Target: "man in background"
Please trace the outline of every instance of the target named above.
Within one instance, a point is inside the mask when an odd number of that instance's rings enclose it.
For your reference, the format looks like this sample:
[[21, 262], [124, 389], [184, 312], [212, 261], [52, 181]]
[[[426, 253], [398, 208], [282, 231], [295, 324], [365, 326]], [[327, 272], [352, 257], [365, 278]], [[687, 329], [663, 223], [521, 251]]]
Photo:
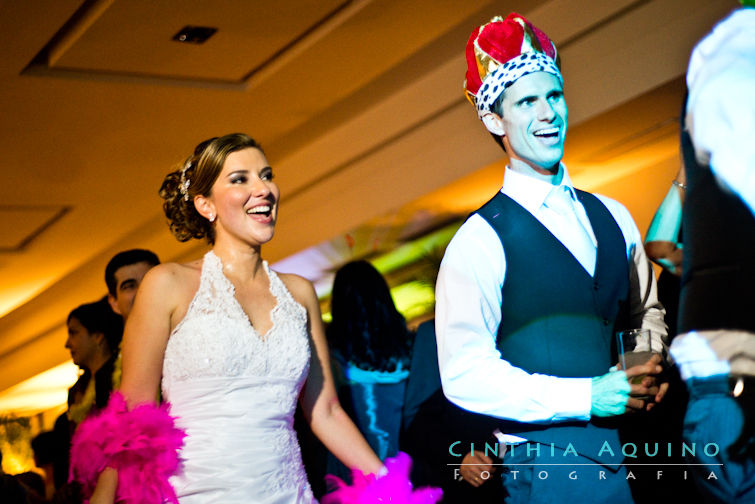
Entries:
[[[103, 305], [99, 311], [103, 312], [98, 318], [106, 317], [105, 311], [111, 312], [111, 316], [118, 320], [118, 334], [109, 334], [110, 343], [104, 365], [98, 365], [95, 373], [85, 372], [69, 390], [68, 399], [68, 410], [57, 418], [54, 429], [60, 448], [56, 455], [57, 473], [60, 477], [56, 482], [58, 489], [66, 482], [68, 470], [68, 458], [71, 437], [77, 425], [88, 415], [91, 410], [104, 407], [112, 390], [117, 389], [120, 384], [121, 369], [119, 344], [122, 336], [123, 326], [131, 310], [137, 290], [146, 272], [160, 262], [155, 253], [145, 249], [132, 249], [120, 252], [111, 258], [106, 267], [104, 276], [108, 291], [106, 298], [97, 303]], [[85, 370], [89, 367], [82, 360], [82, 356], [92, 354], [91, 347], [97, 347], [95, 339], [88, 335], [71, 340], [71, 321], [69, 316], [69, 337], [66, 342], [66, 348], [70, 348], [73, 361]], [[105, 340], [104, 335], [98, 339]], [[106, 324], [110, 327], [116, 324]]]
[[117, 253], [108, 263], [105, 270], [105, 280], [108, 290], [108, 299], [113, 310], [122, 316], [125, 322], [131, 310], [137, 290], [143, 278], [150, 269], [160, 263], [159, 259], [154, 252], [143, 249], [132, 249]]

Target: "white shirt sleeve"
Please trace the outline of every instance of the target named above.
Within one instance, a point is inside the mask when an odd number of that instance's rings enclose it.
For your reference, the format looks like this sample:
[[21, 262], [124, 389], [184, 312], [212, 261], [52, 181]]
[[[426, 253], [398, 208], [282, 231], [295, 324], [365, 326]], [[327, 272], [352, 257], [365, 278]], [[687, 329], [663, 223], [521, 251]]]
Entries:
[[589, 420], [591, 401], [591, 378], [563, 378], [539, 374], [531, 374], [503, 360], [495, 345], [496, 337], [500, 322], [501, 290], [505, 276], [505, 258], [500, 240], [494, 230], [478, 215], [473, 215], [459, 230], [448, 246], [440, 269], [436, 289], [436, 331], [440, 372], [444, 392], [448, 399], [465, 409], [501, 418], [530, 423], [545, 423], [569, 420]]
[[664, 320], [665, 311], [657, 296], [657, 288], [655, 276], [652, 266], [645, 252], [641, 235], [629, 211], [620, 203], [604, 196], [596, 195], [607, 208], [617, 223], [624, 237], [627, 249], [627, 257], [629, 262], [630, 284], [629, 293], [630, 327], [642, 327], [650, 330], [653, 341], [653, 348], [661, 348], [664, 356], [668, 358], [668, 330]]

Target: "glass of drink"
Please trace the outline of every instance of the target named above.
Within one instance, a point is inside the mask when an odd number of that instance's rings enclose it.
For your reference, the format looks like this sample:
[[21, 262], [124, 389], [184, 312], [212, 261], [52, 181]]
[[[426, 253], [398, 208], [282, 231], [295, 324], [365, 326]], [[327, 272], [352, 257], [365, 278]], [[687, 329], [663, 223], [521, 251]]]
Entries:
[[[616, 333], [619, 362], [624, 371], [636, 365], [642, 365], [648, 362], [654, 354], [662, 352], [660, 348], [656, 348], [659, 344], [652, 341], [650, 329], [631, 329]], [[631, 383], [636, 384], [640, 384], [646, 375], [642, 375], [631, 378]]]

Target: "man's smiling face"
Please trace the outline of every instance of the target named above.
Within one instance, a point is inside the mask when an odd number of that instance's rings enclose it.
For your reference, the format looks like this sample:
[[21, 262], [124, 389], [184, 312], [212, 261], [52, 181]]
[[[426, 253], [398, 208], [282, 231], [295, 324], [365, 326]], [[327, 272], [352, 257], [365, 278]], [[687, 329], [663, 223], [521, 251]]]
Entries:
[[521, 77], [504, 91], [500, 106], [504, 145], [509, 156], [511, 168], [520, 171], [531, 169], [541, 174], [556, 173], [563, 155], [564, 143], [568, 119], [568, 110], [565, 102], [561, 83], [554, 75], [544, 72], [535, 72]]

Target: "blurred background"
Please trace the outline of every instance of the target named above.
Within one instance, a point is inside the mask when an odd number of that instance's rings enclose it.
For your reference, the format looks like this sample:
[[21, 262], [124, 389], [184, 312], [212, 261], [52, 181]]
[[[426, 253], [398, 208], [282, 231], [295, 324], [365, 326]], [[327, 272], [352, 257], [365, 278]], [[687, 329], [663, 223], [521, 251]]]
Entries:
[[519, 11], [552, 38], [560, 51], [570, 118], [565, 160], [576, 187], [610, 196], [628, 207], [643, 234], [679, 167], [678, 118], [684, 94], [683, 76], [693, 44], [738, 3], [734, 0], [550, 0], [491, 1], [427, 0], [278, 0], [270, 3], [241, 0], [0, 0], [0, 354], [0, 443], [6, 472], [19, 472], [32, 466], [27, 440], [65, 410], [66, 394], [79, 372], [65, 347], [67, 314], [72, 308], [105, 295], [104, 266], [117, 251], [138, 247], [154, 250], [164, 262], [198, 259], [207, 250], [203, 242], [178, 243], [168, 231], [157, 192], [163, 178], [205, 138], [240, 131], [260, 141], [275, 171], [283, 198], [275, 239], [264, 248], [264, 256], [280, 271], [299, 273], [315, 282], [327, 321], [334, 270], [351, 259], [368, 258], [386, 277], [399, 307], [412, 326], [433, 315], [433, 282], [445, 245], [466, 216], [500, 189], [505, 160], [463, 95], [464, 47], [472, 29], [495, 16]]

